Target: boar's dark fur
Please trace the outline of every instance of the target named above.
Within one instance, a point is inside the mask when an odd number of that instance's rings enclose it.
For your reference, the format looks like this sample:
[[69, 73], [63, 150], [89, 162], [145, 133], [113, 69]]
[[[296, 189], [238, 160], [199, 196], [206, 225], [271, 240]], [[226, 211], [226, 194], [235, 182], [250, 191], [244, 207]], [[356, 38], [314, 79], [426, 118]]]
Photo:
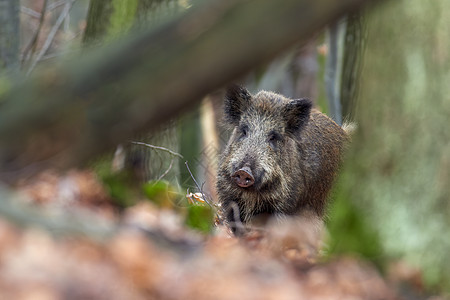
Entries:
[[[253, 96], [245, 89], [238, 86], [231, 86], [227, 92], [224, 105], [224, 120], [232, 131], [230, 139], [220, 159], [217, 184], [217, 191], [225, 219], [235, 233], [239, 235], [236, 224], [246, 225], [255, 217], [262, 214], [281, 217], [299, 215], [309, 210], [319, 217], [323, 217], [327, 198], [340, 163], [341, 156], [347, 137], [346, 132], [327, 116], [312, 108], [312, 102], [307, 99], [292, 100], [272, 92], [262, 91]], [[232, 174], [243, 168], [255, 177], [250, 186], [243, 187], [237, 184]]]

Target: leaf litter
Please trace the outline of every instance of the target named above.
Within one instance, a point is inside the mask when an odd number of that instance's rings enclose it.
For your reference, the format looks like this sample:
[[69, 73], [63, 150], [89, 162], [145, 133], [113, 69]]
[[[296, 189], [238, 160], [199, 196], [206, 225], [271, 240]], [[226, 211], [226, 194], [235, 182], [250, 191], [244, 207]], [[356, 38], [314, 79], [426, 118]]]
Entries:
[[[403, 264], [393, 265], [389, 279], [385, 279], [371, 263], [360, 258], [348, 256], [323, 259], [319, 250], [323, 247], [318, 227], [305, 221], [295, 221], [282, 224], [271, 224], [260, 230], [255, 230], [240, 239], [231, 236], [229, 230], [222, 225], [217, 225], [209, 235], [187, 228], [183, 214], [172, 209], [161, 208], [149, 201], [141, 201], [130, 207], [120, 210], [112, 205], [108, 194], [92, 171], [70, 171], [64, 176], [48, 170], [34, 179], [23, 181], [18, 186], [18, 190], [26, 194], [35, 206], [56, 206], [67, 211], [80, 209], [94, 212], [90, 221], [95, 223], [98, 217], [107, 218], [119, 224], [117, 234], [103, 241], [97, 241], [85, 236], [68, 235], [56, 237], [47, 231], [32, 227], [19, 228], [4, 219], [0, 219], [0, 299], [7, 299], [278, 299], [306, 299], [310, 300], [345, 299], [412, 299], [399, 292], [398, 285], [401, 280], [412, 280], [416, 288], [420, 272], [412, 272]], [[418, 287], [419, 299], [445, 299], [438, 297], [425, 297]]]

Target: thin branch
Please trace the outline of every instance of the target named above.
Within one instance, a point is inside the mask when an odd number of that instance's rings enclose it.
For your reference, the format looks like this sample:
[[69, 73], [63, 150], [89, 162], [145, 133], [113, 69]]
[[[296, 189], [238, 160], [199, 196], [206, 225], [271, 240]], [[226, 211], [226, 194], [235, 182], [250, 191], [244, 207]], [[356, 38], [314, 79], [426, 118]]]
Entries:
[[[198, 183], [192, 173], [188, 165], [188, 162], [186, 161], [185, 160], [185, 164], [188, 171], [195, 184], [197, 188], [197, 189], [201, 191], [201, 189]], [[202, 196], [204, 196], [203, 194], [202, 192]]]
[[156, 181], [160, 181], [163, 177], [167, 175], [172, 168], [174, 160], [172, 157], [170, 164], [168, 168]]
[[159, 150], [167, 152], [172, 155], [175, 156], [180, 157], [178, 158], [184, 159], [184, 157], [180, 154], [171, 150], [160, 146], [156, 146], [149, 144], [141, 142], [137, 142], [131, 141], [131, 143], [138, 145], [142, 145], [150, 148]]
[[63, 22], [64, 20], [68, 15], [73, 5], [76, 0], [72, 0], [72, 1], [66, 3], [66, 5], [60, 15], [55, 24], [52, 28], [43, 46], [27, 72], [27, 76], [29, 76], [37, 64], [42, 58], [46, 53], [53, 41], [59, 28]]
[[47, 11], [51, 11], [65, 4], [68, 4], [70, 0], [60, 0], [62, 1], [55, 2], [48, 5]]
[[188, 171], [195, 184], [197, 188], [200, 192], [202, 195], [203, 200], [211, 207], [213, 207], [213, 206], [210, 202], [205, 195], [203, 191], [203, 188], [199, 186], [199, 185], [192, 173], [188, 165], [188, 163], [189, 162], [185, 161], [185, 164]]
[[63, 30], [66, 35], [69, 32], [70, 28], [70, 15], [69, 13], [65, 19], [64, 18], [64, 23]]
[[[44, 15], [28, 7], [22, 5], [20, 9], [21, 13], [25, 14], [34, 18], [39, 19]], [[50, 4], [46, 6], [45, 12], [49, 12], [52, 11], [60, 6], [64, 5], [64, 4], [68, 3], [68, 0], [60, 0], [62, 1], [55, 2]]]
[[81, 35], [84, 31], [82, 30], [80, 30], [78, 31], [72, 35], [73, 36], [69, 38], [68, 41], [71, 41], [80, 36], [81, 36]]
[[39, 19], [42, 17], [42, 14], [34, 10], [24, 6], [21, 6], [20, 11], [25, 14], [34, 18]]
[[29, 58], [27, 57], [31, 57], [35, 50], [38, 39], [39, 36], [44, 22], [47, 6], [48, 0], [44, 0], [43, 6], [40, 15], [39, 24], [37, 29], [35, 33], [31, 39], [29, 43], [25, 48], [23, 52], [21, 63], [23, 67], [24, 62]]
[[61, 57], [68, 54], [69, 53], [71, 52], [67, 51], [65, 52], [57, 53], [53, 53], [46, 55], [43, 56], [40, 61], [43, 61], [59, 57]]

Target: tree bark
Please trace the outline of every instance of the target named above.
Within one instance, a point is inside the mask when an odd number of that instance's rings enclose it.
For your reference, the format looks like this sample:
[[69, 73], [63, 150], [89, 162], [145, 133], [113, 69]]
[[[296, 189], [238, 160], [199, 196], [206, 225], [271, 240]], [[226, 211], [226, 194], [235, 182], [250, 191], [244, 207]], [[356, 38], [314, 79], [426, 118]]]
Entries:
[[355, 109], [357, 105], [357, 101], [359, 90], [358, 78], [360, 78], [363, 59], [366, 36], [366, 32], [365, 17], [363, 13], [357, 13], [351, 14], [347, 17], [347, 23], [345, 35], [344, 46], [341, 87], [340, 91], [341, 95], [342, 116], [344, 121], [353, 121], [355, 118]]
[[[93, 41], [98, 42], [115, 38], [125, 35], [132, 27], [139, 28], [154, 23], [158, 14], [170, 14], [172, 9], [166, 4], [173, 0], [122, 0], [104, 1], [92, 0], [88, 14], [88, 23], [84, 38], [86, 45]], [[168, 180], [174, 185], [178, 185], [179, 169], [178, 158], [173, 156], [166, 152], [153, 149], [140, 144], [136, 145], [128, 142], [124, 144], [125, 154], [125, 161], [124, 168], [130, 171], [138, 182], [144, 182], [163, 179]], [[169, 149], [178, 153], [177, 125], [174, 121], [155, 130], [150, 134], [145, 134], [133, 137], [132, 140]], [[160, 8], [164, 12], [159, 12]]]
[[0, 0], [0, 72], [2, 69], [11, 70], [18, 69], [19, 57], [18, 59], [19, 47], [19, 18], [20, 0]]
[[[137, 178], [145, 182], [149, 181], [166, 180], [173, 186], [179, 186], [180, 182], [180, 170], [179, 157], [175, 157], [167, 152], [160, 151], [139, 145], [133, 145], [127, 149], [127, 160], [132, 162], [131, 166], [135, 172], [142, 175]], [[177, 0], [139, 0], [137, 4], [137, 9], [134, 21], [135, 28], [142, 28], [154, 26], [163, 18], [176, 13], [179, 9]], [[134, 137], [134, 140], [157, 146], [166, 148], [178, 153], [179, 151], [178, 122], [174, 119], [148, 133]]]
[[184, 110], [189, 109], [206, 94], [273, 57], [294, 44], [305, 40], [328, 23], [369, 3], [380, 2], [375, 0], [354, 0], [336, 1], [326, 0], [308, 1], [286, 0], [281, 3], [270, 0], [226, 1], [217, 0], [204, 2], [184, 15], [154, 31], [147, 31], [119, 43], [109, 45], [62, 67], [55, 66], [44, 69], [26, 82], [19, 83], [0, 97], [0, 179], [10, 181], [28, 172], [32, 173], [51, 166], [65, 168], [86, 163], [96, 155], [127, 139], [137, 133], [152, 129]]
[[[447, 231], [450, 226], [450, 133], [449, 129], [450, 111], [450, 69], [448, 28], [450, 28], [450, 1], [440, 0], [426, 3], [420, 0], [391, 1], [384, 8], [366, 15], [367, 36], [361, 74], [356, 84], [361, 86], [355, 117], [358, 128], [353, 137], [352, 144], [336, 197], [359, 208], [360, 215], [379, 235], [383, 250], [377, 256], [399, 258], [423, 270], [424, 281], [430, 284], [441, 284], [450, 289], [450, 259], [448, 255], [450, 247], [450, 238]], [[374, 244], [363, 235], [356, 236], [360, 228], [353, 223], [348, 228], [338, 227], [341, 235], [338, 240], [338, 244], [348, 248], [353, 245], [343, 243], [345, 234], [358, 244], [365, 243], [368, 248]], [[342, 214], [342, 208], [331, 210], [336, 214]], [[389, 47], [384, 43], [389, 40]]]
[[91, 0], [89, 4], [86, 27], [83, 38], [83, 42], [88, 44], [96, 41], [101, 38], [103, 38], [106, 34], [110, 24], [110, 16], [112, 13], [112, 4], [113, 0]]
[[342, 84], [341, 84], [343, 68], [343, 57], [345, 49], [344, 46], [344, 42], [347, 24], [347, 17], [345, 17], [340, 20], [330, 25], [327, 30], [328, 50], [325, 73], [325, 78], [326, 92], [328, 100], [329, 115], [335, 122], [341, 125], [343, 120], [341, 100], [341, 92]]

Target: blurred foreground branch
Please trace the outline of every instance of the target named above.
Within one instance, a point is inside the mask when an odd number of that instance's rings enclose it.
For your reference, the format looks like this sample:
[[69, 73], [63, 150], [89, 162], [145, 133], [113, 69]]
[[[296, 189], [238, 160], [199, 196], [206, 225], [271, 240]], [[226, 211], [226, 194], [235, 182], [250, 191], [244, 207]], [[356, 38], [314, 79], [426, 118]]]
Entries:
[[237, 0], [223, 1], [203, 1], [201, 5], [192, 7], [186, 14], [154, 31], [148, 31], [96, 50], [63, 66], [55, 66], [36, 71], [30, 79], [13, 87], [0, 97], [0, 180], [12, 182], [25, 174], [32, 174], [48, 167], [59, 167], [64, 168], [85, 164], [88, 160], [136, 134], [155, 127], [201, 100], [203, 95], [225, 84], [298, 42], [306, 40], [313, 33], [346, 13], [360, 9], [362, 5], [378, 0], [351, 0], [337, 1], [327, 0], [307, 1], [287, 0], [280, 2], [268, 0], [241, 1]]

